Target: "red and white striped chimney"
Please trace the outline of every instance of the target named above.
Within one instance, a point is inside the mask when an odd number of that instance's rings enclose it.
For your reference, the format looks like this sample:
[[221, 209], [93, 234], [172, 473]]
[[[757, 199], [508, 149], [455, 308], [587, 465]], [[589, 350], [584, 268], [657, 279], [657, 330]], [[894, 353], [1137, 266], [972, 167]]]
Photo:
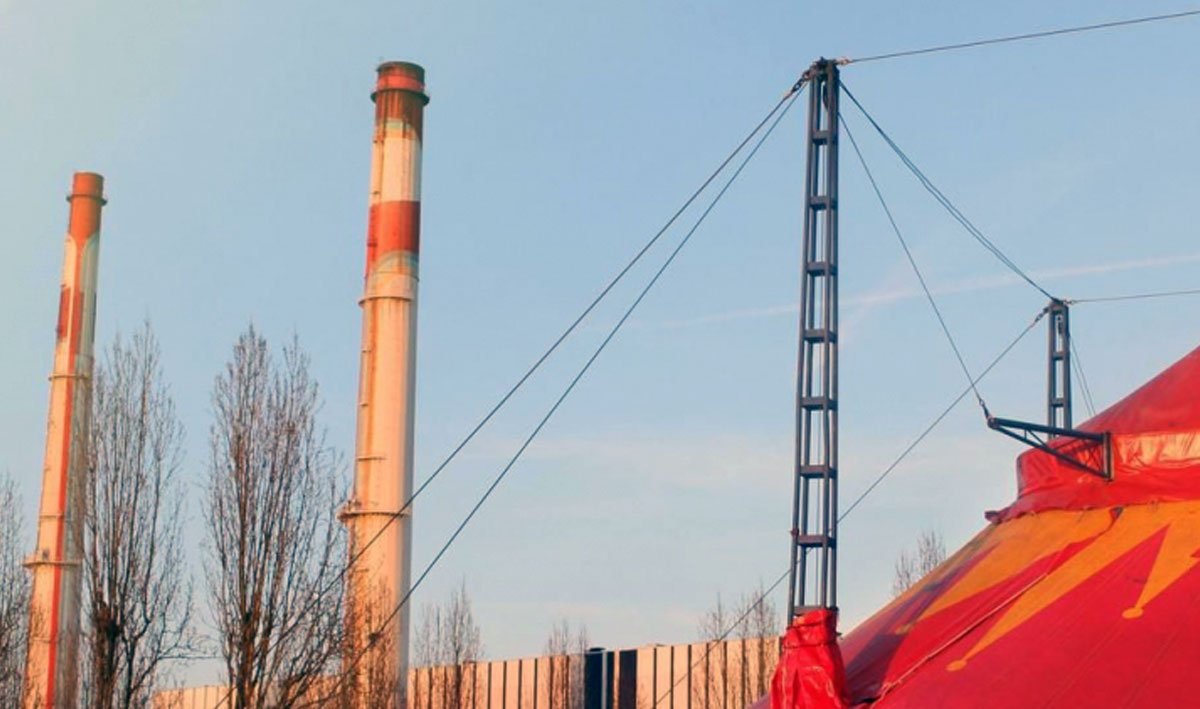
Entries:
[[102, 176], [81, 171], [74, 175], [61, 285], [53, 370], [50, 380], [50, 399], [37, 542], [33, 555], [26, 563], [33, 573], [29, 637], [23, 705], [27, 709], [75, 709], [76, 703], [80, 616], [82, 530], [82, 500], [91, 412], [91, 386], [101, 208], [104, 204]]
[[373, 706], [386, 693], [386, 706], [404, 709], [408, 658], [409, 616], [407, 604], [388, 620], [407, 592], [411, 581], [411, 509], [404, 506], [412, 492], [419, 231], [423, 110], [427, 102], [423, 67], [403, 61], [380, 64], [374, 99], [375, 115], [364, 292], [361, 302], [363, 321], [354, 485], [352, 495], [341, 515], [349, 530], [351, 558], [356, 560], [347, 578], [348, 620], [353, 650], [347, 659], [353, 662], [357, 697], [371, 697]]

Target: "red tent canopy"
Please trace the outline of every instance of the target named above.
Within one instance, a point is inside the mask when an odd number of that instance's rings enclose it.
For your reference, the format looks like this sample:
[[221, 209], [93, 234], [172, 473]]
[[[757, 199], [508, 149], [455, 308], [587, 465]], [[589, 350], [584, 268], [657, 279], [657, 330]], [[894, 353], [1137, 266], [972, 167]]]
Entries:
[[[1200, 352], [1198, 348], [1129, 396], [1079, 427], [1086, 430], [1111, 433], [1114, 477], [1110, 482], [1037, 449], [1018, 457], [1019, 498], [1009, 507], [988, 517], [992, 523], [931, 574], [841, 639], [850, 704], [879, 709], [954, 707], [1200, 706], [1193, 674], [1200, 665], [1200, 479]], [[1099, 456], [1098, 444], [1056, 439], [1053, 445], [1076, 457]]]

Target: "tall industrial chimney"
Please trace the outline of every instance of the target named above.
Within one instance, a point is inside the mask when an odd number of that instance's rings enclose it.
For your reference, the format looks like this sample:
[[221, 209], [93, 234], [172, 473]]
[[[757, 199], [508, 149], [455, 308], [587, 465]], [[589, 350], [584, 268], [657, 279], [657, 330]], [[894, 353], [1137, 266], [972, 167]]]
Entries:
[[404, 506], [412, 492], [413, 464], [415, 358], [423, 108], [427, 102], [423, 67], [403, 61], [380, 64], [376, 89], [372, 96], [375, 112], [364, 293], [361, 303], [363, 320], [354, 486], [352, 496], [341, 513], [349, 531], [351, 559], [355, 560], [347, 579], [348, 618], [353, 650], [348, 655], [359, 705], [405, 708], [409, 628], [408, 604], [391, 617], [409, 589], [411, 576], [411, 509]]
[[82, 520], [82, 497], [87, 469], [86, 452], [91, 415], [91, 386], [100, 224], [104, 179], [96, 173], [79, 172], [74, 175], [61, 286], [53, 370], [50, 380], [50, 398], [37, 543], [33, 556], [25, 563], [33, 572], [29, 638], [23, 706], [27, 709], [74, 709], [76, 703], [80, 616]]

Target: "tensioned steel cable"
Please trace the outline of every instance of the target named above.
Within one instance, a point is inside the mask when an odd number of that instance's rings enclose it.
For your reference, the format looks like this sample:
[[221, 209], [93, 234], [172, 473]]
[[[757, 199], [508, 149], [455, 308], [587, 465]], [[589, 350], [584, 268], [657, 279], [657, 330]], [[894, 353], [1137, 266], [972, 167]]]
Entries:
[[334, 582], [341, 582], [346, 572], [388, 529], [395, 520], [403, 516], [413, 503], [488, 423], [511, 398], [534, 374], [653, 246], [763, 128], [788, 100], [794, 97], [803, 86], [800, 81], [778, 101], [767, 114], [672, 215], [668, 220], [642, 247], [624, 267], [616, 274], [602, 290], [510, 388], [407, 499], [399, 510], [389, 515], [387, 520], [361, 547], [356, 550]]
[[[628, 271], [752, 138], [788, 98], [794, 97], [804, 83], [799, 80], [762, 121], [725, 160], [652, 239], [638, 253], [537, 361], [424, 482], [402, 507], [360, 551], [370, 546], [394, 519], [402, 515], [412, 502], [510, 398], [596, 306]], [[947, 45], [841, 60], [843, 64], [858, 63], [1009, 42], [1179, 18], [1200, 14], [1200, 10], [1183, 12], [1118, 21]], [[1199, 291], [1141, 295], [1122, 298], [1102, 298], [1082, 300], [1074, 302], [1094, 302], [1185, 294]], [[1017, 269], [1019, 274], [1049, 297], [1048, 293]], [[852, 100], [866, 113], [851, 94]]]
[[[532, 365], [471, 430], [408, 498], [399, 510], [389, 515], [387, 521], [360, 547], [352, 555], [336, 576], [323, 589], [327, 592], [335, 583], [342, 583], [349, 570], [398, 518], [404, 515], [416, 499], [440, 474], [577, 328], [598, 305], [732, 162], [770, 122], [767, 133], [763, 134], [754, 148], [688, 234], [693, 233], [722, 195], [790, 107], [807, 81], [801, 77], [781, 98], [674, 213], [555, 340]], [[218, 705], [218, 709], [227, 703], [231, 695], [229, 691]], [[397, 608], [396, 613], [415, 587], [415, 583]]]
[[1079, 304], [1113, 302], [1160, 298], [1192, 295], [1196, 295], [1200, 294], [1200, 289], [1183, 290], [1152, 292], [1100, 297], [1068, 299], [1066, 302], [1071, 305]]
[[[844, 59], [839, 61], [840, 64], [861, 63], [925, 54], [970, 48], [1004, 43], [1021, 41], [1066, 34], [1076, 33], [1165, 20], [1181, 18], [1194, 15], [1200, 15], [1200, 9], [1182, 12], [1162, 15], [1143, 17], [1126, 20], [1023, 34], [955, 44], [869, 56], [856, 59]], [[967, 394], [976, 391], [976, 384], [994, 368], [1037, 324], [1046, 313], [1043, 309], [1023, 331], [981, 372], [979, 376], [970, 380], [970, 385], [959, 394], [950, 404], [900, 455], [839, 517], [839, 522], [843, 519], [893, 471], [899, 464], [961, 401]], [[789, 571], [785, 570], [783, 574], [744, 612], [742, 616], [735, 620], [725, 632], [720, 635], [716, 642], [723, 640], [739, 625], [752, 610], [788, 576]], [[1049, 298], [1054, 298], [1034, 282], [994, 247], [988, 250], [994, 252], [999, 258], [1023, 278]], [[655, 709], [674, 689], [687, 675], [683, 675], [661, 696], [655, 702]], [[1166, 295], [1180, 295], [1181, 293], [1135, 296], [1133, 297], [1160, 297]], [[707, 658], [711, 647], [711, 643], [706, 650], [703, 660]], [[1094, 299], [1090, 302], [1097, 302], [1101, 300], [1116, 300], [1114, 299]], [[694, 669], [700, 662], [699, 660], [690, 667]], [[984, 236], [985, 247], [989, 243]], [[1200, 294], [1200, 289], [1192, 292]], [[859, 103], [851, 96], [852, 100], [857, 104]], [[951, 205], [946, 204], [948, 208], [953, 209]], [[934, 302], [930, 296], [931, 305]], [[859, 105], [860, 110], [866, 111]], [[855, 140], [851, 137], [852, 145]], [[938, 319], [942, 320], [939, 312]], [[925, 282], [921, 279], [923, 287]], [[906, 253], [909, 251], [905, 246]], [[967, 229], [972, 232], [971, 227]], [[889, 221], [891, 216], [889, 211]]]
[[399, 602], [369, 636], [372, 640], [356, 655], [335, 686], [335, 691], [354, 671], [375, 638], [379, 637], [407, 603], [417, 589], [506, 476], [541, 431], [658, 281], [773, 132], [793, 104], [804, 82], [785, 95], [785, 104], [731, 176], [717, 193], [643, 289], [525, 440], [418, 577], [411, 585]]
[[969, 234], [1004, 265], [1026, 282], [1052, 301], [1057, 299], [1018, 266], [975, 226], [921, 170], [883, 129], [847, 87], [843, 81], [842, 89], [877, 132], [924, 187]]
[[1078, 353], [1078, 349], [1074, 338], [1069, 338], [1069, 344], [1072, 354], [1072, 364], [1080, 380], [1084, 401], [1090, 416], [1095, 416], [1096, 410], [1090, 387], [1081, 360]]
[[[986, 415], [987, 410], [976, 386], [1037, 324], [1045, 315], [1048, 310], [1043, 309], [976, 377], [972, 377], [924, 279], [863, 156], [853, 134], [840, 114], [839, 119], [887, 217], [956, 356], [968, 380], [968, 385], [881, 473], [838, 517], [839, 524], [896, 469], [900, 464], [945, 418], [968, 394], [974, 392]], [[765, 598], [787, 578], [790, 570], [785, 570], [781, 576], [769, 587], [736, 619], [715, 639], [707, 640], [705, 653], [660, 696], [656, 700], [652, 709], [656, 709], [695, 668], [707, 660], [714, 645], [726, 639]]]
[[966, 387], [901, 453], [839, 516], [838, 521], [842, 521], [880, 484], [896, 469], [899, 465], [941, 422], [967, 395], [973, 391], [974, 386], [986, 376], [1039, 322], [1048, 312], [1044, 308], [980, 373], [972, 382], [972, 386]]
[[839, 60], [839, 64], [858, 64], [897, 58], [944, 52], [1065, 35], [1185, 18], [1200, 15], [1200, 8], [1179, 12], [1155, 15], [1063, 28], [1026, 33], [916, 49]]
[[671, 216], [663, 226], [655, 233], [587, 306], [554, 341], [533, 364], [455, 447], [413, 493], [398, 512], [394, 513], [376, 534], [375, 538], [382, 534], [393, 520], [403, 515], [413, 502], [474, 438], [510, 399], [548, 359], [628, 273], [753, 139], [789, 99], [794, 97], [803, 85], [799, 83], [779, 100], [766, 115]]
[[895, 234], [937, 320], [954, 354], [963, 373], [970, 385], [985, 416], [988, 416], [988, 409], [960, 350], [940, 310], [890, 209], [857, 143], [849, 126], [840, 113], [838, 118], [850, 141], [853, 149], [886, 216]]
[[[972, 390], [972, 386], [967, 386], [945, 408], [882, 472], [838, 517], [839, 524], [880, 484], [897, 468], [900, 464], [945, 418]], [[709, 644], [704, 655], [690, 666], [689, 670], [694, 669], [710, 655], [712, 645], [725, 639], [744, 621], [746, 617], [770, 595], [789, 574], [789, 570], [785, 570], [782, 575], [755, 600], [740, 617], [731, 623], [729, 627], [714, 640], [707, 641]], [[980, 373], [971, 383], [977, 384], [1035, 327], [1048, 312], [1044, 308]], [[654, 709], [689, 675], [684, 673], [662, 696], [657, 698]]]
[[657, 698], [651, 709], [656, 709], [661, 702], [673, 693], [674, 689], [685, 679], [689, 677], [692, 671], [703, 662], [707, 668], [707, 661], [711, 653], [712, 648], [717, 644], [724, 641], [752, 612], [760, 606], [763, 602], [789, 575], [789, 571], [785, 570], [783, 574], [769, 587], [762, 592], [755, 601], [747, 606], [743, 613], [715, 638], [704, 640], [706, 647], [703, 655], [689, 666], [686, 672], [681, 675], [662, 695]]

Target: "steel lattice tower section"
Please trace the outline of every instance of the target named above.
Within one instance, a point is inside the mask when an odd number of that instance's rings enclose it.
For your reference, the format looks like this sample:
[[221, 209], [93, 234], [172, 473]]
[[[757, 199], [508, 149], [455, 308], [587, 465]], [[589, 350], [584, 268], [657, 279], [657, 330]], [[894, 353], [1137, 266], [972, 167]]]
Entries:
[[796, 413], [796, 447], [789, 604], [789, 619], [812, 608], [836, 608], [838, 429], [838, 296], [837, 273], [838, 235], [838, 133], [839, 73], [835, 60], [820, 59], [808, 70], [809, 94], [806, 187], [803, 231]]
[[1066, 302], [1053, 299], [1047, 307], [1048, 321], [1048, 376], [1047, 399], [1047, 426], [1054, 428], [1071, 429], [1072, 425], [1071, 355], [1069, 321], [1069, 309]]

